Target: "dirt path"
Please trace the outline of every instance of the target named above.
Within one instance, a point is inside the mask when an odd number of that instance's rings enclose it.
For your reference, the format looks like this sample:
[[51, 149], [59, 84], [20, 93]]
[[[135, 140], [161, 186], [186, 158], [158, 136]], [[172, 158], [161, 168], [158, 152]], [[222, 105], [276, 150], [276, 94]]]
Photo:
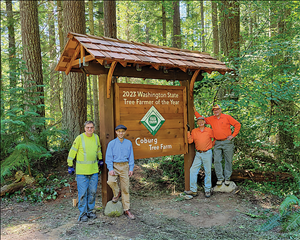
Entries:
[[[1, 240], [54, 239], [174, 239], [275, 239], [287, 239], [289, 235], [278, 233], [278, 231], [263, 233], [255, 232], [255, 228], [265, 221], [259, 218], [252, 218], [245, 213], [259, 214], [273, 207], [271, 205], [253, 204], [238, 194], [226, 194], [216, 193], [210, 198], [205, 198], [202, 194], [190, 200], [178, 201], [178, 197], [171, 195], [166, 195], [159, 197], [145, 197], [137, 196], [133, 192], [131, 196], [132, 206], [132, 211], [136, 216], [137, 220], [129, 220], [124, 215], [118, 218], [112, 218], [104, 216], [102, 210], [97, 211], [98, 218], [85, 223], [77, 223], [78, 212], [77, 208], [72, 207], [72, 200], [73, 196], [67, 196], [64, 198], [51, 202], [39, 204], [19, 203], [14, 203], [3, 200], [1, 206]], [[101, 207], [101, 200], [99, 196], [96, 202], [96, 207]]]

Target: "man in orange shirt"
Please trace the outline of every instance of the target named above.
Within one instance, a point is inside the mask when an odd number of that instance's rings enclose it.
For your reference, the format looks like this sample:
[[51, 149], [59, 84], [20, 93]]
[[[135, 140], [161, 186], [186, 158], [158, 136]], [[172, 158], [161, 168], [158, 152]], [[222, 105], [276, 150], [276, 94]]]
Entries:
[[[216, 140], [214, 150], [214, 164], [217, 177], [218, 178], [217, 185], [221, 185], [225, 179], [225, 185], [229, 186], [230, 182], [230, 178], [232, 173], [232, 161], [234, 150], [234, 145], [233, 138], [236, 137], [240, 130], [241, 126], [239, 122], [229, 115], [223, 114], [220, 106], [217, 103], [212, 109], [214, 116], [212, 116], [205, 118], [206, 123], [211, 125], [214, 132], [214, 136]], [[223, 174], [223, 169], [221, 161], [222, 161], [222, 153], [224, 154], [225, 166]], [[194, 109], [196, 118], [202, 116], [197, 112], [195, 108]], [[235, 127], [234, 128], [234, 132], [231, 131], [231, 126]]]
[[202, 164], [203, 164], [205, 173], [204, 185], [205, 191], [205, 197], [211, 197], [211, 176], [212, 156], [212, 152], [211, 148], [213, 147], [215, 142], [213, 133], [212, 129], [205, 127], [205, 122], [204, 117], [197, 117], [197, 124], [199, 127], [192, 130], [191, 135], [189, 130], [188, 133], [188, 141], [190, 144], [194, 142], [195, 143], [195, 147], [197, 151], [192, 165], [190, 169], [190, 191], [185, 191], [186, 194], [194, 196], [197, 196], [197, 176]]

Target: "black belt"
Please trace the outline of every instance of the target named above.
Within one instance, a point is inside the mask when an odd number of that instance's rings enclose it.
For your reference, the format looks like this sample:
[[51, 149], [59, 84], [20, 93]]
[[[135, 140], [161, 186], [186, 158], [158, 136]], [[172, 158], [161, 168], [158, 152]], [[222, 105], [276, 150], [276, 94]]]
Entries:
[[209, 150], [211, 149], [209, 149], [205, 151], [197, 150], [196, 149], [197, 152], [202, 153], [207, 152]]
[[216, 141], [224, 141], [228, 139], [226, 138], [224, 139], [219, 139], [221, 140], [216, 139]]

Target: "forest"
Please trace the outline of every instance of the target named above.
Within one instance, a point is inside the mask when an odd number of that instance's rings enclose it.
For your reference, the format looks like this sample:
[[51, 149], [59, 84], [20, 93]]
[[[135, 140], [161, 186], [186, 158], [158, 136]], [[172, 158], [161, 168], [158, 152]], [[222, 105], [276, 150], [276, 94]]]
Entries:
[[[222, 106], [223, 113], [229, 114], [241, 123], [241, 130], [235, 139], [234, 170], [247, 171], [268, 176], [260, 182], [250, 178], [242, 182], [242, 186], [256, 191], [275, 195], [285, 200], [286, 214], [295, 221], [293, 226], [289, 225], [287, 229], [292, 231], [300, 227], [299, 208], [294, 207], [300, 204], [300, 35], [300, 1], [240, 1], [236, 0], [186, 1], [140, 1], [136, 0], [126, 1], [83, 0], [73, 1], [18, 1], [6, 0], [1, 2], [1, 164], [1, 186], [10, 182], [16, 171], [20, 170], [33, 177], [47, 178], [44, 170], [60, 155], [65, 157], [75, 137], [83, 131], [83, 125], [86, 120], [94, 120], [97, 128], [95, 132], [99, 134], [99, 125], [98, 84], [97, 76], [71, 73], [67, 77], [64, 72], [54, 71], [67, 41], [67, 33], [72, 32], [119, 39], [204, 52], [225, 63], [233, 71], [223, 75], [217, 72], [205, 73], [202, 81], [196, 81], [194, 89], [194, 104], [197, 110], [206, 116], [212, 115], [211, 108], [216, 103]], [[170, 81], [121, 77], [117, 82], [162, 85], [180, 85], [180, 81]], [[177, 167], [184, 161], [181, 156], [153, 159], [172, 169], [172, 164]], [[282, 180], [282, 174], [288, 174], [289, 178]], [[166, 170], [168, 176], [173, 174]], [[267, 178], [274, 177], [270, 182]], [[78, 84], [71, 85], [76, 80]]]

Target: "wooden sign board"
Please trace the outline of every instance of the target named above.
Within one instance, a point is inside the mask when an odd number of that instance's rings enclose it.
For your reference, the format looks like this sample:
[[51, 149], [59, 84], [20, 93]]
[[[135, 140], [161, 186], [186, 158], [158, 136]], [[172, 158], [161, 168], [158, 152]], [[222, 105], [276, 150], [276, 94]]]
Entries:
[[173, 155], [184, 154], [188, 152], [188, 145], [186, 133], [187, 116], [186, 95], [186, 88], [179, 86], [165, 86], [137, 84], [132, 84], [114, 83], [115, 91], [115, 125], [123, 124], [127, 127], [126, 138], [130, 140], [133, 144], [134, 158], [137, 159]]

